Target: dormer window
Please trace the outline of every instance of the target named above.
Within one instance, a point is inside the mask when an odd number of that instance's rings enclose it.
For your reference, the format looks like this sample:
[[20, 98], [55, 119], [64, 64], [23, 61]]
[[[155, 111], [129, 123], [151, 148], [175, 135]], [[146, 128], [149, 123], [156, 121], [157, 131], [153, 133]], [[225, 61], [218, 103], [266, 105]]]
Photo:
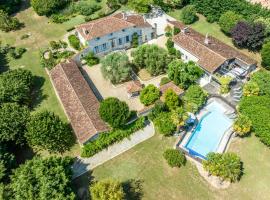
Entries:
[[100, 38], [101, 37], [97, 37], [96, 40], [99, 40]]
[[114, 33], [110, 33], [110, 36], [114, 35], [112, 34]]
[[86, 35], [90, 33], [89, 32], [88, 30], [85, 30], [85, 33]]
[[122, 29], [123, 32], [125, 32], [125, 29]]

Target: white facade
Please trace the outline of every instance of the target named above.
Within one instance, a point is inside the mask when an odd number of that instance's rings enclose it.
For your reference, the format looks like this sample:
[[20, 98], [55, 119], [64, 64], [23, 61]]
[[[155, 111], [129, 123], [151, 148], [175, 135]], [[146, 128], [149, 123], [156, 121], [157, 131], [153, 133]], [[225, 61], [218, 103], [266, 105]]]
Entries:
[[110, 52], [115, 50], [119, 50], [131, 47], [131, 43], [133, 34], [137, 33], [139, 37], [139, 44], [141, 44], [153, 39], [155, 34], [154, 33], [154, 29], [151, 27], [142, 27], [144, 28], [136, 27], [132, 27], [130, 28], [123, 29], [120, 31], [114, 32], [109, 34], [86, 41], [80, 34], [81, 33], [77, 32], [77, 35], [80, 40], [82, 44], [86, 46], [87, 52], [91, 51], [98, 55], [106, 54]]

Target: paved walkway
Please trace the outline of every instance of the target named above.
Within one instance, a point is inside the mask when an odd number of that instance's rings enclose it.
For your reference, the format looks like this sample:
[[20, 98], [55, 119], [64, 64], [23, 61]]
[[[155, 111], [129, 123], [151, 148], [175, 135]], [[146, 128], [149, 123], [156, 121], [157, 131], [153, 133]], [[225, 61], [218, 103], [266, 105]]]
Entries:
[[78, 157], [74, 164], [73, 165], [72, 170], [73, 168], [73, 177], [74, 179], [80, 176], [88, 171], [93, 169], [98, 166], [115, 157], [130, 149], [136, 145], [148, 139], [154, 135], [155, 131], [154, 132], [154, 127], [152, 123], [149, 123], [145, 128], [136, 132], [128, 138], [125, 139], [119, 143], [117, 143], [104, 150], [89, 158], [84, 158]]

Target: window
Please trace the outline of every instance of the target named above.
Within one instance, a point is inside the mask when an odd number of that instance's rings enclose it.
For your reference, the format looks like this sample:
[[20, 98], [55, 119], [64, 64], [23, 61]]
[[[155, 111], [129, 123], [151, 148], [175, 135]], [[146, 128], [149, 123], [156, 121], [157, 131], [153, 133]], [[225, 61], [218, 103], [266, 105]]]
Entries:
[[151, 35], [151, 39], [154, 39], [154, 33], [152, 31]]
[[130, 40], [129, 36], [126, 36], [126, 42], [129, 42]]
[[148, 39], [146, 34], [145, 37], [145, 41], [149, 40]]
[[99, 53], [99, 50], [98, 46], [95, 46], [94, 49], [95, 53]]
[[122, 29], [123, 32], [125, 32], [125, 29]]
[[122, 38], [119, 38], [118, 43], [120, 45], [122, 45]]
[[97, 37], [96, 40], [99, 40], [100, 38], [101, 37]]
[[105, 42], [102, 46], [103, 51], [105, 51], [107, 48], [107, 46]]

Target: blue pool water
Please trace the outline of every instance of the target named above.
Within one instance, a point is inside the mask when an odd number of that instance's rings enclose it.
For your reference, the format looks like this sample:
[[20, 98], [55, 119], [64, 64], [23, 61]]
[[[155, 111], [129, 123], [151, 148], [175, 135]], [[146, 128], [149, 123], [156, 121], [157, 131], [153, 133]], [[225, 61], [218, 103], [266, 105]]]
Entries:
[[210, 152], [214, 152], [216, 151], [221, 140], [224, 134], [232, 125], [233, 121], [224, 114], [225, 109], [224, 108], [220, 103], [216, 102], [213, 102], [208, 105], [205, 108], [208, 112], [203, 116], [193, 131], [191, 136], [189, 140], [185, 146], [189, 151], [191, 154], [196, 155], [200, 157], [205, 159], [206, 155]]

